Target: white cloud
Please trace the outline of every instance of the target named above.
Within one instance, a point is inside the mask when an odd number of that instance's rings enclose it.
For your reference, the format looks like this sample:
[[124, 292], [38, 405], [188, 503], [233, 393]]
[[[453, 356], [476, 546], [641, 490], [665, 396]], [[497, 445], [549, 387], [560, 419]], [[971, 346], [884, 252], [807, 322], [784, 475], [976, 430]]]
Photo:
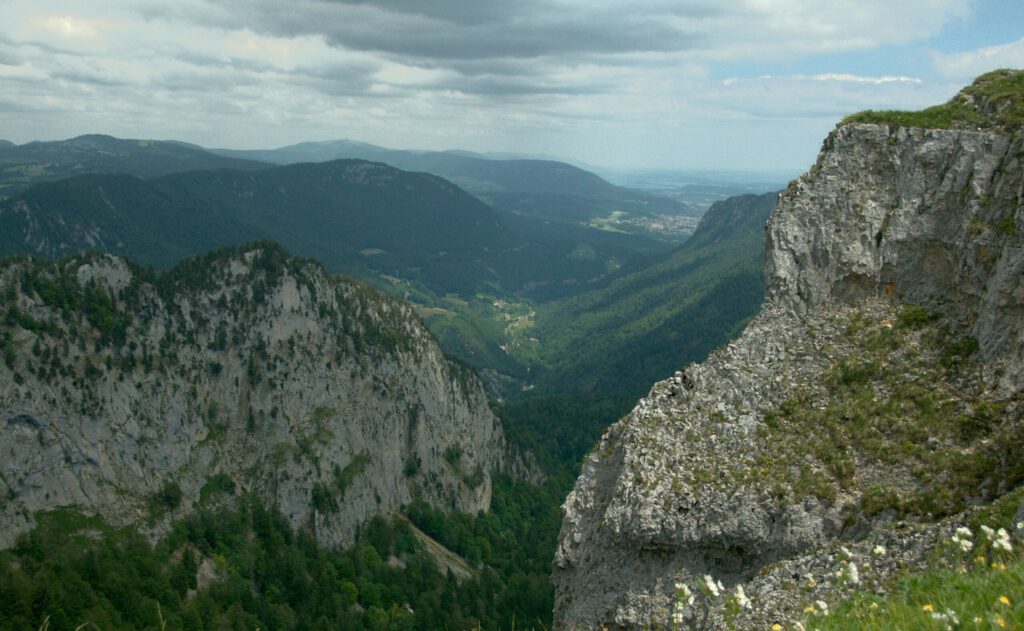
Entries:
[[67, 36], [81, 38], [93, 39], [97, 37], [100, 29], [96, 23], [69, 15], [51, 15], [39, 20], [39, 24], [47, 30], [60, 36]]
[[893, 76], [864, 76], [845, 73], [821, 73], [816, 75], [762, 76], [750, 79], [736, 78], [727, 79], [706, 94], [706, 98], [718, 107], [743, 116], [766, 118], [792, 117], [796, 118], [821, 119], [834, 122], [846, 115], [866, 109], [915, 109], [944, 101], [948, 98], [944, 85], [938, 86], [915, 77]]
[[823, 81], [853, 83], [862, 83], [878, 85], [888, 83], [897, 83], [901, 82], [910, 83], [921, 83], [920, 79], [911, 77], [901, 76], [877, 76], [877, 77], [857, 75], [846, 73], [823, 73], [812, 75], [793, 75], [791, 79], [799, 81]]
[[945, 77], [953, 81], [964, 83], [968, 82], [979, 74], [998, 68], [1024, 68], [1024, 37], [1016, 41], [1005, 44], [985, 47], [970, 51], [952, 54], [932, 53], [932, 61], [937, 71]]

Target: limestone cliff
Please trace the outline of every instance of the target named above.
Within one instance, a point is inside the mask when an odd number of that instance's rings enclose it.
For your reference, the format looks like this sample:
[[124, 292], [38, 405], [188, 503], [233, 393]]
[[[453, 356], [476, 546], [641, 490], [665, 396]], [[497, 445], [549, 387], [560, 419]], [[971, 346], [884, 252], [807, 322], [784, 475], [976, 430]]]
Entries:
[[0, 269], [0, 340], [5, 360], [0, 367], [0, 547], [30, 527], [35, 512], [67, 506], [159, 532], [169, 521], [203, 503], [230, 500], [230, 496], [249, 492], [278, 508], [295, 527], [310, 529], [323, 545], [347, 544], [368, 515], [393, 513], [417, 495], [442, 508], [474, 512], [490, 506], [490, 472], [509, 463], [502, 431], [473, 372], [449, 361], [408, 306], [347, 280], [328, 277], [316, 263], [288, 257], [278, 246], [264, 243], [189, 260], [157, 278], [110, 255], [84, 255], [53, 264], [13, 258]]
[[[564, 520], [554, 567], [556, 628], [666, 628], [678, 597], [677, 583], [696, 590], [704, 575], [712, 575], [727, 590], [741, 584], [754, 607], [690, 606], [682, 624], [762, 628], [799, 619], [806, 603], [842, 596], [834, 575], [840, 543], [861, 564], [864, 581], [882, 588], [898, 567], [914, 568], [951, 528], [959, 511], [1002, 495], [1024, 481], [1024, 424], [1019, 393], [1024, 382], [1024, 136], [1017, 125], [948, 125], [949, 130], [851, 121], [830, 134], [814, 167], [782, 193], [767, 226], [766, 277], [769, 293], [762, 311], [736, 341], [655, 386], [628, 416], [605, 431], [563, 507]], [[956, 107], [972, 105], [971, 122], [997, 110], [989, 100], [961, 97]], [[885, 558], [868, 554], [875, 544], [891, 551]]]

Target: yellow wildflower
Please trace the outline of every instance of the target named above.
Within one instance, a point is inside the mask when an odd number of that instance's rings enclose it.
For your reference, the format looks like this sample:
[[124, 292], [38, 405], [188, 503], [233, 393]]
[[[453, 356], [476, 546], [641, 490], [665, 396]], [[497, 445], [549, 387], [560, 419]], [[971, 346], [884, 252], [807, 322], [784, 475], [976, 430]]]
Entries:
[[1001, 629], [1006, 627], [1006, 622], [1004, 618], [1001, 615], [997, 617], [997, 623]]
[[876, 602], [872, 602], [870, 606], [871, 610], [875, 610], [879, 608], [879, 604]]
[[783, 629], [782, 625], [776, 623], [771, 626], [771, 631], [782, 631]]
[[805, 607], [804, 612], [810, 614], [815, 612], [814, 607], [811, 605], [807, 605], [809, 606]]
[[921, 609], [925, 612], [932, 612], [934, 609], [932, 604], [928, 603], [928, 604], [923, 605]]
[[1004, 595], [1001, 595], [998, 600], [998, 602], [1005, 606], [1010, 606], [1010, 601], [1008, 597]]

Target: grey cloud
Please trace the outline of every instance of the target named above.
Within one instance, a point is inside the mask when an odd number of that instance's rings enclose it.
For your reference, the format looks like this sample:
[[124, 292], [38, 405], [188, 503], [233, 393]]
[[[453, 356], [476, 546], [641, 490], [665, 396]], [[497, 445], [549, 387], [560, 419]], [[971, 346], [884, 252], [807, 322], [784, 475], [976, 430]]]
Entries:
[[210, 72], [173, 72], [151, 81], [150, 88], [171, 91], [196, 92], [215, 94], [224, 92], [239, 87], [253, 86], [261, 83], [260, 78], [242, 73]]
[[259, 0], [247, 11], [237, 13], [219, 24], [222, 28], [243, 27], [278, 36], [319, 35], [334, 46], [414, 58], [423, 61], [465, 60], [509, 57], [533, 59], [553, 55], [576, 54], [612, 54], [679, 51], [701, 46], [704, 42], [696, 33], [676, 30], [665, 21], [666, 13], [653, 14], [626, 10], [602, 11], [555, 7], [549, 3], [532, 2], [518, 8], [513, 2], [501, 5], [489, 1], [470, 11], [473, 19], [463, 19], [455, 2], [447, 1], [428, 9], [415, 10], [411, 1], [395, 0], [371, 4], [364, 2], [321, 2], [309, 0], [284, 4], [267, 0]]
[[[313, 89], [322, 94], [335, 97], [354, 97], [367, 96], [373, 83], [371, 75], [346, 71], [334, 73], [321, 70], [314, 73], [293, 74], [288, 80], [291, 85]], [[385, 95], [373, 95], [378, 98]], [[396, 94], [392, 96], [399, 96], [402, 94]]]
[[184, 49], [167, 51], [166, 56], [190, 65], [205, 68], [229, 68], [246, 72], [259, 73], [273, 71], [275, 67], [268, 63], [256, 60], [231, 57], [226, 58]]
[[13, 66], [21, 65], [23, 62], [22, 58], [15, 53], [11, 51], [0, 48], [0, 65]]
[[[501, 97], [553, 94], [575, 95], [602, 92], [606, 87], [587, 83], [559, 83], [552, 74], [580, 64], [619, 65], [631, 54], [674, 52], [707, 46], [706, 37], [694, 29], [680, 30], [668, 18], [693, 18], [690, 23], [717, 12], [716, 5], [704, 1], [648, 0], [613, 9], [595, 9], [586, 3], [570, 5], [551, 0], [478, 0], [470, 3], [463, 0], [296, 0], [285, 3], [269, 0], [252, 0], [243, 7], [230, 0], [196, 0], [185, 7], [149, 2], [135, 10], [150, 19], [186, 20], [203, 26], [228, 30], [248, 29], [270, 37], [320, 37], [333, 48], [376, 54], [392, 61], [417, 67], [448, 70], [446, 78], [419, 89], [452, 90], [475, 95]], [[314, 77], [304, 84], [331, 96], [353, 96], [372, 86], [371, 69], [343, 70], [337, 78], [305, 67], [297, 71]], [[223, 59], [195, 59], [196, 64], [224, 65]], [[415, 88], [392, 85], [392, 95], [402, 95]]]
[[51, 79], [66, 81], [79, 84], [101, 87], [118, 87], [131, 85], [132, 82], [123, 79], [91, 73], [71, 70], [56, 70], [49, 73]]
[[473, 25], [502, 20], [511, 14], [523, 15], [535, 13], [543, 8], [542, 3], [536, 0], [523, 0], [519, 2], [511, 2], [500, 0], [480, 0], [469, 2], [462, 0], [437, 0], [426, 2], [419, 0], [335, 0], [323, 3], [330, 4], [371, 7], [390, 13], [420, 16], [455, 24]]

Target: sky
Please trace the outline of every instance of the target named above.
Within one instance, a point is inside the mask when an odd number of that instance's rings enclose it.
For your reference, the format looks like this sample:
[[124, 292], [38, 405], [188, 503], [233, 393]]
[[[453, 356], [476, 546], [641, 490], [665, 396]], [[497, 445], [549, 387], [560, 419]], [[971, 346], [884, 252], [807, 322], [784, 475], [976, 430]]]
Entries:
[[0, 137], [18, 143], [104, 133], [124, 138], [177, 139], [208, 147], [270, 148], [306, 141], [349, 139], [400, 149], [453, 149], [549, 156], [610, 168], [667, 168], [799, 173], [812, 164], [824, 137], [844, 115], [864, 109], [914, 109], [946, 101], [979, 74], [1001, 67], [1024, 68], [1024, 9], [1019, 0], [205, 0], [0, 0]]

